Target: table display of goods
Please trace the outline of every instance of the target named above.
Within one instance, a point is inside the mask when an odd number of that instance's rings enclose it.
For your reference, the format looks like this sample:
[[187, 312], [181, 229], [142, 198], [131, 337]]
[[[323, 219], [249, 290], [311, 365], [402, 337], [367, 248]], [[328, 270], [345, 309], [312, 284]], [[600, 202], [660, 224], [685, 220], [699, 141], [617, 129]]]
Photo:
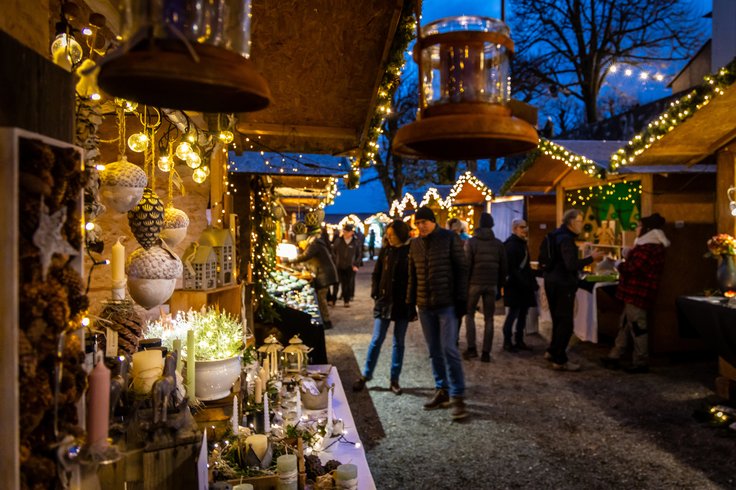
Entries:
[[268, 293], [276, 300], [289, 307], [309, 314], [312, 318], [312, 323], [320, 323], [321, 317], [314, 289], [307, 280], [299, 278], [285, 271], [273, 271], [267, 286]]

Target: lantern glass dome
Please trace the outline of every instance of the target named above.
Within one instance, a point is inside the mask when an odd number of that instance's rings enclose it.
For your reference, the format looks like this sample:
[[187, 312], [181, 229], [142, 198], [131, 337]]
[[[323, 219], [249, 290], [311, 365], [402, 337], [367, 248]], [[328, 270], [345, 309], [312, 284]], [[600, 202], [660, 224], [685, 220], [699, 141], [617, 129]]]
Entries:
[[464, 102], [506, 103], [510, 97], [509, 57], [512, 46], [509, 36], [509, 30], [505, 23], [497, 19], [467, 16], [440, 19], [422, 27], [423, 38], [417, 61], [420, 68], [423, 94], [422, 109], [430, 109], [444, 104]]

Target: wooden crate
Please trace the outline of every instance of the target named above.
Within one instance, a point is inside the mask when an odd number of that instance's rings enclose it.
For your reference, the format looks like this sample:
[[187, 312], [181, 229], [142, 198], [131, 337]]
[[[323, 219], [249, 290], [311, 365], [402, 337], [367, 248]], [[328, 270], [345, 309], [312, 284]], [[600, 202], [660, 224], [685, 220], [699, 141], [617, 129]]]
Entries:
[[241, 286], [237, 284], [208, 290], [191, 290], [179, 289], [175, 290], [169, 301], [171, 311], [172, 315], [179, 311], [198, 310], [207, 304], [212, 306], [219, 305], [220, 311], [225, 311], [239, 318], [241, 317], [241, 307], [242, 303], [241, 294]]

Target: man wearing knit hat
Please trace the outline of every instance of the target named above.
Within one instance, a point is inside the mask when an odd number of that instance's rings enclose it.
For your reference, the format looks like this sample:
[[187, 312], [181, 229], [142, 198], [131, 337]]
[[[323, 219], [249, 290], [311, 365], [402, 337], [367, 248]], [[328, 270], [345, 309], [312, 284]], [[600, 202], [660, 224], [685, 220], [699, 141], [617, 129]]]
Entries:
[[614, 347], [607, 356], [601, 359], [604, 366], [610, 369], [620, 368], [619, 360], [629, 343], [633, 344], [632, 364], [626, 371], [633, 374], [648, 372], [648, 336], [647, 311], [653, 305], [664, 265], [665, 249], [671, 244], [662, 230], [666, 220], [657, 213], [650, 216], [641, 218], [637, 228], [638, 235], [633, 248], [626, 254], [625, 260], [618, 265], [619, 277], [619, 284], [617, 288], [616, 297], [624, 302], [624, 309]]
[[492, 228], [494, 224], [491, 213], [482, 212], [479, 225], [474, 234], [465, 244], [465, 252], [469, 265], [469, 286], [466, 322], [466, 329], [467, 349], [464, 355], [465, 359], [477, 357], [475, 315], [477, 304], [481, 298], [483, 302], [484, 328], [481, 361], [490, 363], [494, 324], [493, 320], [497, 290], [504, 286], [507, 274], [507, 257], [503, 243], [495, 237]]
[[465, 384], [461, 357], [457, 346], [458, 332], [458, 319], [464, 315], [467, 305], [468, 268], [462, 241], [455, 233], [437, 226], [434, 213], [427, 207], [420, 207], [414, 215], [414, 222], [419, 231], [419, 236], [411, 241], [409, 253], [409, 281], [406, 304], [417, 305], [418, 314], [429, 352], [436, 390], [432, 399], [423, 405], [426, 410], [451, 407], [451, 416], [454, 421], [467, 417], [464, 400]]

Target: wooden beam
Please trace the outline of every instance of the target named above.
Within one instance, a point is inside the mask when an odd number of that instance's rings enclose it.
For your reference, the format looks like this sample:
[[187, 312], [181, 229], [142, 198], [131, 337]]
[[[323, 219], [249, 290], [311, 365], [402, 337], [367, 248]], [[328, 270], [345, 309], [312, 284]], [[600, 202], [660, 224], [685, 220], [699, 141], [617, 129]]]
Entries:
[[258, 135], [281, 136], [313, 138], [321, 138], [347, 140], [355, 140], [357, 136], [355, 131], [351, 128], [320, 126], [289, 125], [285, 124], [255, 123], [238, 122], [236, 126], [238, 132], [249, 135]]
[[653, 174], [643, 174], [640, 179], [642, 187], [641, 199], [640, 203], [641, 207], [640, 213], [640, 217], [648, 216], [652, 214], [654, 189], [653, 188]]
[[572, 167], [568, 167], [567, 169], [556, 178], [554, 180], [551, 184], [546, 187], [544, 192], [547, 193], [559, 185], [564, 178], [572, 171]]

